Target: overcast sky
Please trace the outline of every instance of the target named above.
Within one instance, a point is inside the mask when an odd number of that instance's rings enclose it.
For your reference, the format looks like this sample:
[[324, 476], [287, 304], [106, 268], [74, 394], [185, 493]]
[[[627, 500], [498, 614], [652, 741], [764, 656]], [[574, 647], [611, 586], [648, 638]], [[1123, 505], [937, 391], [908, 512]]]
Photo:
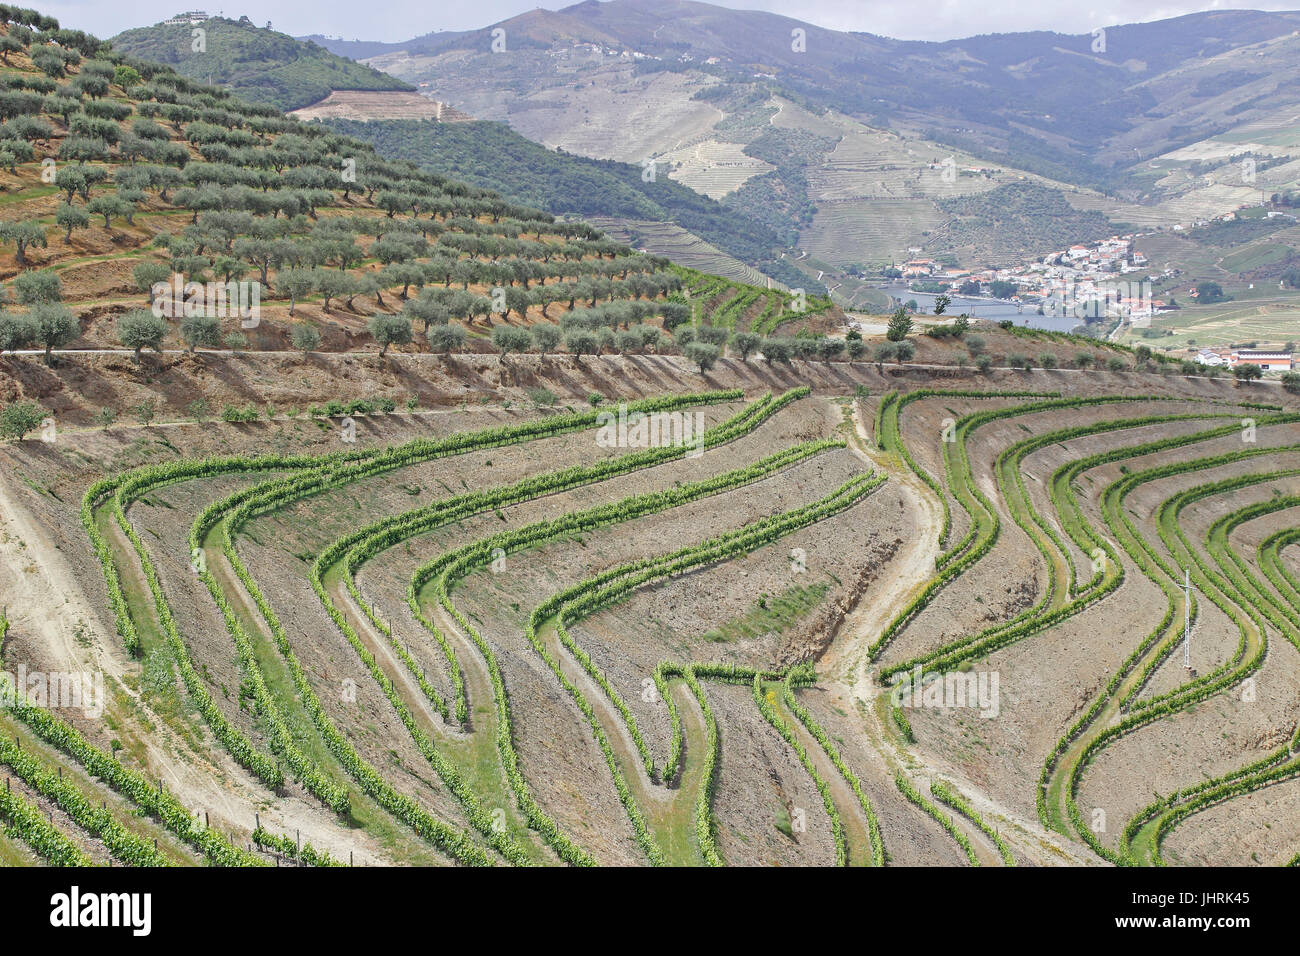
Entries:
[[[1083, 34], [1098, 26], [1161, 19], [1203, 10], [1247, 8], [1270, 10], [1296, 9], [1300, 2], [1221, 2], [1204, 0], [954, 0], [736, 0], [714, 0], [720, 5], [740, 9], [768, 10], [833, 29], [864, 31], [896, 38], [942, 40], [979, 34], [1043, 29]], [[539, 6], [557, 10], [573, 3], [568, 0], [479, 0], [473, 3], [418, 0], [260, 0], [256, 5], [222, 6], [235, 0], [220, 0], [206, 12], [234, 18], [246, 14], [260, 26], [270, 19], [275, 29], [295, 35], [318, 33], [352, 39], [399, 41], [441, 29], [462, 30], [483, 27]], [[199, 0], [49, 0], [30, 3], [42, 12], [56, 16], [62, 25], [109, 37], [127, 28], [152, 24], [179, 11], [181, 2], [197, 4]]]

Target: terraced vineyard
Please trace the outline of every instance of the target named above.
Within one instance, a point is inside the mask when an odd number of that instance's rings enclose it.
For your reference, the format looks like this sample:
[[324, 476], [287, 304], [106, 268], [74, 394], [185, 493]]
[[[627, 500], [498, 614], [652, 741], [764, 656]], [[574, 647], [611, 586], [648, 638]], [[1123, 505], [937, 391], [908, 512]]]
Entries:
[[[143, 865], [380, 862], [495, 864], [805, 865], [1287, 862], [1295, 856], [1296, 701], [1300, 414], [1206, 382], [1121, 392], [1095, 388], [920, 388], [871, 399], [722, 390], [638, 400], [624, 414], [699, 422], [696, 443], [612, 441], [601, 410], [374, 419], [363, 442], [337, 445], [333, 427], [267, 426], [255, 437], [184, 428], [184, 437], [136, 444], [108, 477], [84, 485], [75, 552], [95, 556], [73, 580], [109, 612], [91, 645], [112, 674], [107, 726], [27, 703], [4, 713], [6, 859]], [[70, 516], [65, 492], [99, 469], [113, 437], [92, 432], [54, 466], [20, 444], [8, 451], [19, 473], [50, 489], [32, 512]], [[1192, 670], [1182, 668], [1183, 567], [1193, 586]], [[1256, 827], [1226, 836], [1235, 803], [1248, 807]], [[131, 727], [146, 711], [158, 719], [150, 740]]]

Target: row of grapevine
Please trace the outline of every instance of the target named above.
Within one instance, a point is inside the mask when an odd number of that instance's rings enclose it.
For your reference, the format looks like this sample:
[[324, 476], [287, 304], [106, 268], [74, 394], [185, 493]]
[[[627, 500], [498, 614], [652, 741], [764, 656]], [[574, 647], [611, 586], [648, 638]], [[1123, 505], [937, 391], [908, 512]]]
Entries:
[[821, 796], [832, 826], [832, 835], [836, 851], [836, 866], [847, 866], [848, 856], [842, 820], [827, 783], [812, 762], [806, 748], [790, 726], [777, 711], [775, 704], [775, 693], [770, 691], [771, 699], [765, 694], [760, 679], [756, 676], [753, 682], [753, 697], [761, 714], [794, 751], [806, 771], [813, 780]]
[[0, 739], [0, 764], [8, 767], [31, 788], [53, 802], [84, 831], [100, 840], [116, 860], [129, 866], [167, 866], [170, 862], [149, 842], [142, 839], [118, 822], [107, 809], [95, 807], [78, 788], [46, 768], [30, 754], [21, 750], [17, 744], [6, 739]]
[[38, 856], [52, 866], [69, 867], [84, 867], [92, 865], [92, 861], [32, 804], [19, 794], [6, 787], [0, 794], [0, 821], [4, 834], [25, 844]]
[[963, 851], [972, 867], [981, 865], [975, 850], [968, 836], [958, 827], [950, 816], [941, 810], [912, 786], [900, 772], [895, 775], [895, 785], [906, 799], [932, 818], [950, 835]]
[[977, 826], [993, 843], [1006, 866], [1013, 867], [1017, 865], [1015, 858], [1010, 849], [997, 831], [981, 817], [966, 800], [940, 780], [935, 779], [931, 781], [930, 792], [938, 801], [948, 806]]
[[285, 835], [277, 835], [259, 826], [252, 832], [251, 841], [264, 851], [278, 854], [288, 859], [300, 861], [310, 867], [343, 867], [343, 863], [333, 858], [328, 852], [314, 848], [310, 842], [301, 843]]

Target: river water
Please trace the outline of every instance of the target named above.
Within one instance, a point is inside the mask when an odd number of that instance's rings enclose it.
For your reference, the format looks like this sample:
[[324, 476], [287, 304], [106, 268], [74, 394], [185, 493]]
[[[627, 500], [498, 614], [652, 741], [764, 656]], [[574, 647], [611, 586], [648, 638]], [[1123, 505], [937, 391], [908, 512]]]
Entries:
[[[951, 301], [944, 315], [954, 316], [965, 313], [976, 319], [995, 321], [1012, 320], [1018, 325], [1059, 332], [1071, 332], [1084, 323], [1072, 316], [1037, 315], [1037, 306], [1026, 306], [1021, 313], [1015, 303], [988, 298], [976, 297], [951, 296]], [[882, 289], [903, 303], [914, 299], [924, 312], [932, 314], [937, 294], [913, 292], [904, 285], [899, 285]]]

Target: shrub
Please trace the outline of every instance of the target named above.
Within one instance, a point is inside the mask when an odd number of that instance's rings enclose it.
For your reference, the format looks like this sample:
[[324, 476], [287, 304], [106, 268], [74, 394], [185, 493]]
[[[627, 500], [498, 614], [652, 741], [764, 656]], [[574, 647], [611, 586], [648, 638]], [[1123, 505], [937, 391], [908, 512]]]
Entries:
[[152, 399], [147, 399], [133, 406], [132, 409], [137, 421], [142, 425], [149, 426], [155, 418], [157, 409], [156, 402]]
[[237, 353], [247, 348], [249, 342], [247, 338], [243, 333], [235, 331], [227, 334], [222, 341], [230, 351]]
[[1033, 363], [1029, 356], [1019, 353], [1012, 353], [1007, 355], [1006, 361], [1008, 366], [1021, 369], [1027, 371], [1033, 369]]
[[1074, 361], [1075, 366], [1080, 369], [1085, 369], [1089, 367], [1093, 364], [1093, 358], [1092, 353], [1081, 351], [1076, 354]]
[[968, 350], [972, 357], [980, 354], [986, 349], [986, 341], [982, 336], [976, 335], [969, 335], [964, 340]]
[[974, 365], [977, 370], [982, 373], [987, 373], [991, 370], [993, 363], [992, 357], [985, 353], [978, 355], [974, 358]]
[[526, 393], [528, 397], [536, 406], [543, 407], [551, 407], [555, 405], [557, 401], [557, 397], [554, 392], [547, 388], [538, 386], [526, 388]]
[[1281, 379], [1281, 383], [1284, 390], [1292, 394], [1300, 394], [1300, 373], [1288, 372], [1283, 375]]
[[1057, 360], [1055, 354], [1050, 352], [1042, 352], [1038, 358], [1039, 367], [1046, 369], [1051, 369], [1057, 367]]
[[1106, 366], [1108, 370], [1113, 372], [1126, 370], [1127, 366], [1123, 359], [1117, 356], [1112, 356], [1107, 361]]
[[313, 325], [299, 322], [293, 326], [290, 333], [290, 339], [293, 347], [305, 353], [315, 351], [321, 343], [321, 335], [318, 329]]
[[896, 343], [895, 348], [895, 358], [900, 364], [904, 362], [911, 361], [915, 355], [915, 346], [909, 341], [901, 341]]

